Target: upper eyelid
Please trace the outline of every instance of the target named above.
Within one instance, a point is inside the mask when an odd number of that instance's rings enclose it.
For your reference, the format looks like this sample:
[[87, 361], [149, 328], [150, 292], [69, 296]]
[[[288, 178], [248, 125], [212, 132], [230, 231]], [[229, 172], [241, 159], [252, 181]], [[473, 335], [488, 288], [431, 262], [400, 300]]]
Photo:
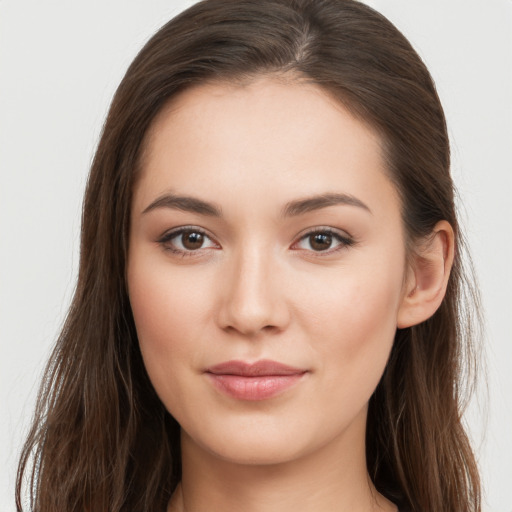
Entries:
[[157, 241], [160, 242], [178, 235], [184, 233], [182, 232], [190, 231], [194, 232], [195, 231], [205, 235], [212, 240], [216, 239], [206, 230], [197, 226], [178, 226], [180, 227], [173, 228], [166, 231], [159, 237]]
[[311, 228], [307, 228], [297, 235], [297, 239], [301, 239], [313, 233], [318, 233], [328, 232], [341, 237], [342, 238], [346, 238], [354, 240], [354, 238], [348, 231], [328, 226], [318, 226]]

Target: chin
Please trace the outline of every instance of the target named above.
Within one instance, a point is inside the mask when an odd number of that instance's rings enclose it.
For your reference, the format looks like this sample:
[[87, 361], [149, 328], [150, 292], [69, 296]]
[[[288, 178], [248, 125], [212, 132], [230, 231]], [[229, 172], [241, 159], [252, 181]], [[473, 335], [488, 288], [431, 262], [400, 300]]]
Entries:
[[271, 465], [282, 464], [298, 460], [317, 451], [334, 440], [339, 432], [317, 425], [311, 425], [303, 418], [292, 422], [290, 418], [276, 422], [276, 418], [253, 418], [244, 418], [238, 421], [216, 425], [212, 422], [207, 432], [203, 430], [195, 432], [182, 430], [182, 441], [185, 449], [191, 448], [203, 453], [208, 453], [216, 458], [230, 463], [244, 465]]
[[275, 417], [257, 414], [226, 417], [205, 422], [209, 424], [208, 430], [199, 425], [182, 425], [182, 443], [185, 449], [189, 448], [209, 453], [220, 459], [240, 464], [275, 464], [291, 460], [300, 453], [307, 444], [307, 436], [300, 435], [300, 429], [294, 428], [291, 422], [276, 421]]
[[290, 462], [299, 458], [304, 455], [304, 448], [295, 444], [291, 446], [290, 440], [284, 440], [280, 438], [276, 438], [271, 440], [254, 439], [250, 440], [246, 439], [231, 439], [229, 443], [224, 442], [204, 447], [214, 456], [219, 459], [232, 464], [243, 465], [264, 466], [282, 464]]

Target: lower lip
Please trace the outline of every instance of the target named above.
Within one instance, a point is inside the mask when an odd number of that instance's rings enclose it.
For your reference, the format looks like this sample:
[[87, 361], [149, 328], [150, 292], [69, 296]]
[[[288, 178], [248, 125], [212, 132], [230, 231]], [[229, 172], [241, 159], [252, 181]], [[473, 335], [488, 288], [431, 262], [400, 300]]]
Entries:
[[293, 374], [289, 375], [280, 375], [246, 376], [226, 374], [219, 374], [207, 373], [208, 376], [218, 390], [227, 395], [241, 400], [254, 401], [259, 401], [272, 398], [280, 394], [289, 389], [299, 382], [304, 375], [304, 373]]

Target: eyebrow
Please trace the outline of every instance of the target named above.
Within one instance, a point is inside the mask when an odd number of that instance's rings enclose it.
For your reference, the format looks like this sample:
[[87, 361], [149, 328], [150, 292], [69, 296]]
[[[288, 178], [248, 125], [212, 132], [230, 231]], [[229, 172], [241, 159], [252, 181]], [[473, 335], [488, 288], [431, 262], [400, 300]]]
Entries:
[[345, 205], [358, 207], [372, 213], [369, 207], [359, 199], [351, 195], [342, 193], [327, 193], [289, 202], [285, 205], [282, 211], [282, 217], [288, 217], [295, 216], [331, 206], [338, 205]]
[[181, 196], [170, 193], [159, 197], [143, 210], [142, 214], [144, 214], [159, 208], [168, 208], [181, 210], [207, 216], [218, 217], [222, 217], [222, 211], [219, 206], [191, 196]]
[[[342, 193], [326, 193], [288, 202], [283, 208], [281, 212], [281, 217], [292, 217], [304, 214], [313, 211], [336, 205], [344, 205], [357, 207], [372, 213], [369, 207], [359, 199], [351, 195]], [[145, 208], [142, 213], [144, 214], [159, 208], [165, 208], [176, 209], [212, 217], [222, 217], [222, 210], [220, 206], [191, 196], [185, 196], [168, 193], [158, 198]]]

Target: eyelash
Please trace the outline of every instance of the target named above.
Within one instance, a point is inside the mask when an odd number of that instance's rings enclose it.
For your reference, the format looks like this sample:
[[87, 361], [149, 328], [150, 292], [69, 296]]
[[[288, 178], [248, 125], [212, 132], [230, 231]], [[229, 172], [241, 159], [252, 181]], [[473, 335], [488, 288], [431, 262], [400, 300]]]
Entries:
[[[319, 227], [308, 231], [299, 237], [298, 241], [292, 245], [295, 245], [311, 236], [318, 234], [322, 234], [330, 236], [340, 244], [333, 249], [322, 251], [308, 250], [318, 257], [322, 257], [334, 254], [339, 251], [355, 245], [356, 241], [349, 235], [344, 235], [330, 228]], [[197, 257], [199, 252], [202, 248], [195, 250], [181, 250], [169, 244], [171, 240], [178, 237], [184, 233], [199, 233], [211, 240], [211, 237], [202, 229], [195, 226], [184, 226], [167, 232], [157, 241], [165, 250], [183, 258], [188, 257]]]
[[193, 226], [185, 226], [183, 227], [177, 228], [169, 231], [163, 234], [163, 236], [159, 239], [157, 241], [165, 250], [182, 257], [196, 257], [200, 249], [196, 250], [197, 251], [189, 250], [185, 251], [177, 248], [169, 244], [171, 240], [183, 234], [188, 232], [193, 233], [199, 233], [208, 238], [208, 239], [212, 239], [203, 229]]
[[317, 257], [329, 256], [340, 251], [348, 248], [354, 246], [356, 242], [354, 238], [348, 234], [343, 234], [331, 228], [325, 227], [318, 227], [308, 231], [300, 236], [298, 241], [293, 244], [294, 245], [316, 234], [322, 234], [330, 236], [340, 244], [334, 248], [323, 251], [317, 251], [311, 250], [310, 252], [314, 253]]

